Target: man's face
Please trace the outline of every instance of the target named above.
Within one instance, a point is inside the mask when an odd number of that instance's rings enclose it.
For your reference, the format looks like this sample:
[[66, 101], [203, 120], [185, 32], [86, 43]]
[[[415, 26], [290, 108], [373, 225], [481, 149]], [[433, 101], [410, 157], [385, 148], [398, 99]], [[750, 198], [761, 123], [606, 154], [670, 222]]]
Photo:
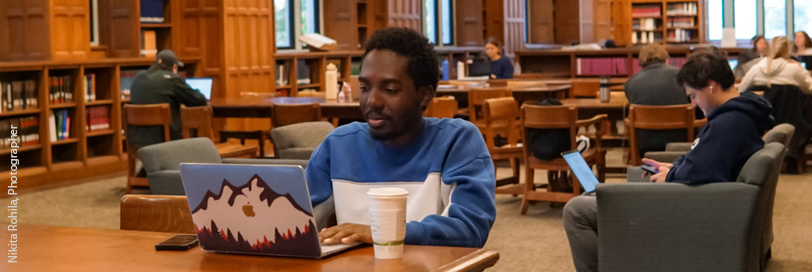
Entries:
[[414, 82], [407, 72], [408, 58], [397, 54], [389, 50], [372, 50], [364, 58], [359, 79], [361, 88], [360, 101], [361, 110], [370, 127], [370, 135], [376, 140], [391, 146], [398, 146], [406, 144], [415, 138], [422, 128], [422, 108], [427, 105], [431, 98], [431, 87], [424, 87], [419, 90], [415, 88]]
[[[714, 85], [712, 84], [700, 90], [694, 89], [686, 84], [685, 86], [686, 95], [691, 99], [692, 106], [700, 108], [706, 116], [716, 107], [713, 96], [709, 93], [710, 87]], [[718, 90], [714, 86], [714, 92], [721, 92], [722, 90]]]

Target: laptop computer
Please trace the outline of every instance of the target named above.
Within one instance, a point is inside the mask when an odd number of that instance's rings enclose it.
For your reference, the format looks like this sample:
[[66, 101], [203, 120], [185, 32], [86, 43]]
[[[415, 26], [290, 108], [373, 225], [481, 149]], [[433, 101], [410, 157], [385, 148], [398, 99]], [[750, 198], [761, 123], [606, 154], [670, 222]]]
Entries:
[[491, 71], [491, 65], [489, 61], [485, 59], [481, 58], [474, 58], [471, 63], [468, 67], [469, 71], [468, 76], [471, 77], [490, 76], [492, 72]]
[[213, 78], [186, 78], [185, 80], [188, 85], [193, 89], [197, 89], [205, 96], [206, 100], [211, 101], [211, 91], [213, 82]]
[[180, 169], [183, 186], [186, 193], [199, 242], [202, 249], [214, 252], [308, 258], [321, 258], [347, 249], [359, 244], [320, 245], [312, 207], [303, 169], [299, 166], [181, 163]]
[[587, 163], [579, 151], [575, 150], [560, 153], [584, 189], [586, 193], [590, 193], [594, 192], [599, 181], [592, 171], [592, 169]]

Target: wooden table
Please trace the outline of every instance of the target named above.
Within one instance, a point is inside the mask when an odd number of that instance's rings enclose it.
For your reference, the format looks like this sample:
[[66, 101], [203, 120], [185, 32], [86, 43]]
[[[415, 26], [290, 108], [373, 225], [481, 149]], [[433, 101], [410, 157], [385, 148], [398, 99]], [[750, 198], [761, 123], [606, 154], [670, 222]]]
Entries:
[[[22, 225], [17, 232], [19, 243], [17, 264], [11, 264], [3, 260], [0, 271], [112, 271], [123, 272], [127, 271], [150, 272], [173, 271], [369, 271], [480, 271], [494, 265], [499, 258], [499, 253], [476, 248], [441, 247], [433, 246], [405, 246], [403, 259], [393, 260], [378, 260], [374, 258], [373, 248], [369, 246], [358, 248], [319, 260], [210, 253], [196, 247], [186, 251], [156, 251], [153, 245], [176, 235], [171, 233], [113, 230]], [[9, 232], [4, 230], [5, 237], [9, 237]]]
[[360, 120], [364, 119], [358, 102], [354, 102], [340, 103], [336, 101], [328, 101], [323, 98], [309, 97], [241, 97], [239, 98], [229, 98], [214, 100], [210, 103], [212, 108], [214, 117], [247, 118], [270, 118], [273, 105], [278, 104], [300, 104], [319, 103], [321, 108], [321, 113], [324, 118], [336, 118]]
[[[508, 87], [492, 87], [495, 88], [510, 88], [513, 96], [520, 104], [525, 101], [539, 101], [548, 98], [555, 98], [562, 99], [565, 97], [565, 93], [571, 88], [571, 85], [559, 85], [555, 86], [535, 85], [528, 85], [530, 86]], [[457, 86], [457, 88], [438, 88], [436, 92], [436, 96], [452, 95], [461, 105], [467, 105], [467, 98], [470, 87], [461, 86]], [[481, 87], [473, 87], [486, 89], [490, 87], [479, 86]]]

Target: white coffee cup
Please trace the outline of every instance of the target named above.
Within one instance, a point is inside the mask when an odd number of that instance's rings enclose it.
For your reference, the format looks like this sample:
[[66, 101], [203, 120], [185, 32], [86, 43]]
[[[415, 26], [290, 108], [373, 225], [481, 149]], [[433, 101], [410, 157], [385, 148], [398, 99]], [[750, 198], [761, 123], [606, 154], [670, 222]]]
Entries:
[[380, 188], [372, 188], [367, 193], [369, 204], [369, 219], [375, 255], [379, 259], [391, 259], [402, 258], [403, 254], [403, 244], [405, 236], [406, 218], [406, 206], [408, 191], [402, 188], [392, 187], [382, 187]]

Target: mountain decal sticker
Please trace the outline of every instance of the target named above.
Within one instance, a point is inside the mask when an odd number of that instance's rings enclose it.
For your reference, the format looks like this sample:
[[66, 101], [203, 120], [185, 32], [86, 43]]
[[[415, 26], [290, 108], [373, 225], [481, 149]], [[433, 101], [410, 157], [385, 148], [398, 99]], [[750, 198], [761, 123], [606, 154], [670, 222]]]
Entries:
[[257, 175], [253, 175], [249, 182], [240, 187], [233, 186], [228, 180], [223, 179], [221, 192], [218, 196], [209, 190], [200, 203], [192, 209], [192, 216], [201, 246], [207, 250], [235, 253], [254, 254], [268, 254], [317, 257], [321, 255], [317, 235], [311, 213], [300, 207], [290, 194], [281, 195], [272, 189]]

